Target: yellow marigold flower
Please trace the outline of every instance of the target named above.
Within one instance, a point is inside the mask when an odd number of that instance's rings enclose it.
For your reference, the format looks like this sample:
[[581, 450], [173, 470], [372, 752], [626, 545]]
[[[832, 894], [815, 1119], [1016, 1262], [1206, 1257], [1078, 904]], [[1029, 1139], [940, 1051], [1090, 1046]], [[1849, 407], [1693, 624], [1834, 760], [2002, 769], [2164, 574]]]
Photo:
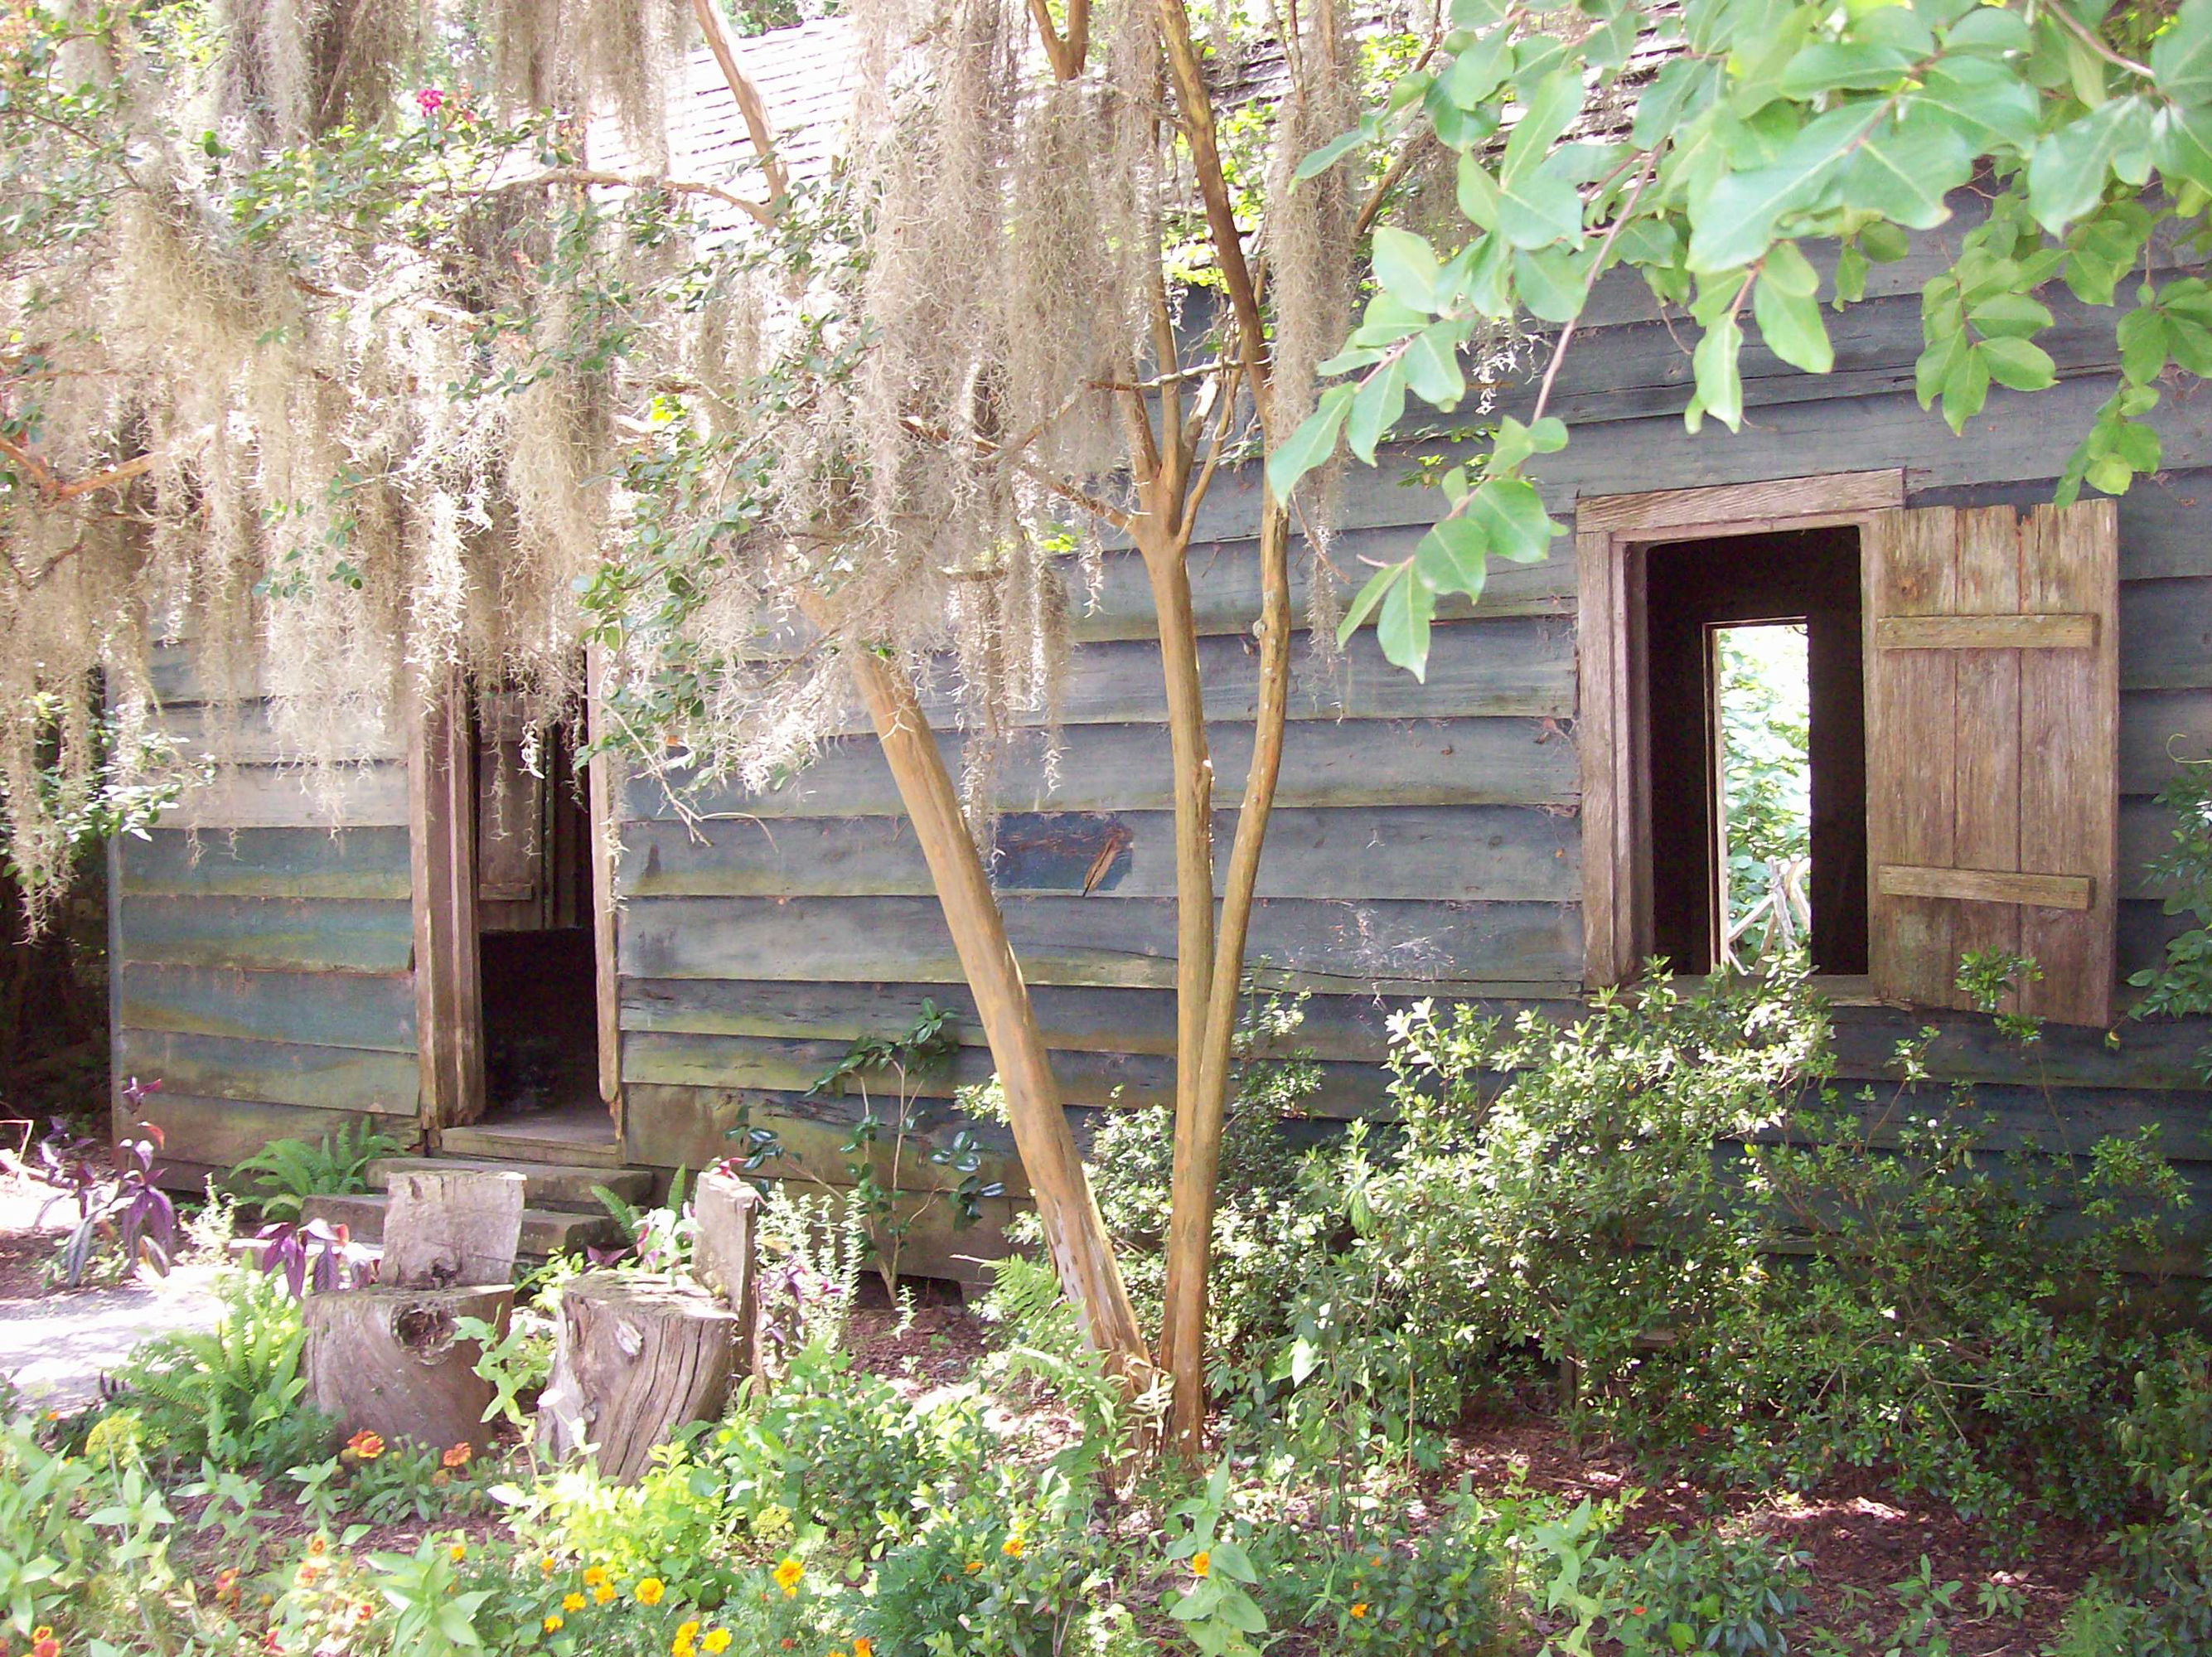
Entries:
[[701, 1624], [696, 1619], [690, 1619], [682, 1623], [676, 1631], [676, 1636], [680, 1639], [688, 1640], [696, 1640], [701, 1630]]
[[543, 1629], [544, 1632], [550, 1633], [556, 1631], [564, 1626], [564, 1617], [556, 1613], [547, 1615], [543, 1620]]
[[465, 1542], [457, 1539], [449, 1549], [449, 1558], [455, 1563], [459, 1563], [465, 1559], [467, 1552]]
[[795, 1597], [804, 1574], [804, 1566], [794, 1557], [785, 1557], [772, 1572], [773, 1580], [787, 1599]]
[[617, 1597], [615, 1590], [612, 1586], [603, 1581], [593, 1590], [593, 1599], [596, 1604], [604, 1605], [612, 1600]]
[[1349, 1609], [1350, 1615], [1355, 1618], [1363, 1618], [1367, 1615], [1368, 1606], [1366, 1601], [1354, 1603]]
[[669, 1657], [696, 1657], [696, 1645], [692, 1638], [679, 1635], [672, 1641]]
[[583, 1584], [587, 1587], [596, 1587], [605, 1583], [608, 1575], [603, 1567], [593, 1566], [586, 1569], [582, 1576]]
[[1001, 1552], [1010, 1557], [1020, 1558], [1025, 1551], [1025, 1541], [1018, 1534], [1008, 1536], [1001, 1545]]
[[872, 1657], [872, 1642], [865, 1637], [856, 1637], [853, 1643], [852, 1657]]
[[1192, 1556], [1190, 1564], [1193, 1572], [1195, 1576], [1202, 1579], [1209, 1575], [1211, 1560], [1210, 1550], [1200, 1550]]
[[542, 1556], [540, 1563], [541, 1576], [549, 1577], [556, 1570], [556, 1562], [551, 1555]]
[[634, 1590], [635, 1598], [639, 1603], [649, 1607], [659, 1605], [665, 1595], [665, 1584], [656, 1577], [647, 1577], [640, 1581]]
[[578, 1593], [571, 1592], [564, 1596], [561, 1603], [562, 1611], [571, 1613], [583, 1610], [586, 1603], [584, 1594]]
[[732, 1636], [727, 1630], [718, 1627], [707, 1632], [702, 1642], [702, 1649], [711, 1657], [717, 1657], [731, 1645]]

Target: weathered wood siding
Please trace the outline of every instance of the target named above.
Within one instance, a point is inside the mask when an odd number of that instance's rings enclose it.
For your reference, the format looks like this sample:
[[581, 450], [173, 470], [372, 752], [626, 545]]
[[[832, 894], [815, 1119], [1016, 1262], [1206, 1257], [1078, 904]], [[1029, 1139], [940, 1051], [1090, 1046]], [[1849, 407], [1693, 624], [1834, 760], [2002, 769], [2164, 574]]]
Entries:
[[[1285, 982], [1315, 991], [1304, 1034], [1324, 1065], [1317, 1113], [1339, 1118], [1378, 1106], [1388, 1012], [1424, 993], [1570, 1010], [1582, 976], [1573, 549], [1564, 539], [1548, 564], [1498, 568], [1480, 606], [1449, 608], [1437, 626], [1426, 685], [1387, 667], [1367, 634], [1331, 673], [1300, 657], [1278, 810], [1261, 873], [1251, 954]], [[629, 790], [619, 879], [622, 1057], [629, 1154], [663, 1166], [710, 1160], [741, 1104], [784, 1134], [811, 1173], [842, 1180], [836, 1146], [858, 1102], [803, 1096], [854, 1035], [901, 1031], [927, 996], [960, 1013], [963, 1059], [934, 1092], [985, 1077], [990, 1069], [921, 859], [873, 740], [856, 734], [778, 791], [706, 801], [710, 819], [688, 828], [649, 786]], [[1873, 297], [1837, 321], [1838, 370], [1817, 380], [1747, 350], [1745, 429], [1684, 435], [1690, 362], [1639, 287], [1609, 281], [1554, 395], [1576, 436], [1542, 471], [1553, 515], [1571, 523], [1577, 496], [1901, 466], [1911, 505], [2047, 502], [2053, 476], [2113, 383], [2112, 319], [2060, 299], [2050, 345], [2064, 383], [2033, 399], [2000, 392], [1959, 439], [1911, 395], [1925, 254], [1875, 271]], [[1005, 779], [997, 880], [1008, 923], [1078, 1117], [1169, 1094], [1174, 1045], [1171, 789], [1158, 667], [1141, 567], [1110, 554], [1097, 606], [1080, 620], [1056, 788], [1035, 767]], [[2142, 870], [2166, 832], [2152, 801], [2180, 756], [2212, 750], [2212, 404], [2171, 397], [2159, 416], [2171, 470], [2122, 502], [2121, 975], [2154, 960], [2171, 927]], [[2037, 1056], [2023, 1058], [1974, 1018], [1851, 1008], [1839, 1014], [1845, 1073], [1881, 1078], [1898, 1037], [1932, 1021], [1937, 1077], [1979, 1083], [2005, 1136], [2081, 1149], [2096, 1134], [2151, 1124], [2212, 1184], [2212, 1137], [2191, 1065], [2210, 1032], [2124, 1026], [2116, 1048], [2094, 1033], [2053, 1030]], [[1255, 656], [1244, 635], [1254, 608], [1256, 475], [1217, 481], [1194, 563], [1219, 800], [1234, 806], [1246, 768]], [[1436, 510], [1433, 494], [1398, 483], [1407, 457], [1450, 447], [1426, 442], [1345, 481], [1339, 564], [1404, 555]], [[1020, 1189], [1003, 1138], [1000, 1169]]]
[[[395, 732], [356, 732], [345, 767], [319, 783], [283, 760], [263, 704], [249, 698], [237, 708], [238, 730], [222, 740], [233, 765], [168, 813], [145, 839], [125, 839], [116, 852], [112, 933], [116, 1075], [161, 1083], [140, 1112], [165, 1130], [170, 1174], [181, 1185], [233, 1164], [277, 1136], [316, 1140], [343, 1124], [370, 1123], [408, 1143], [415, 1140], [418, 1096], [406, 769], [404, 742]], [[188, 753], [210, 745], [220, 725], [190, 646], [162, 649], [154, 671], [166, 728]], [[118, 1130], [134, 1119], [118, 1098]]]

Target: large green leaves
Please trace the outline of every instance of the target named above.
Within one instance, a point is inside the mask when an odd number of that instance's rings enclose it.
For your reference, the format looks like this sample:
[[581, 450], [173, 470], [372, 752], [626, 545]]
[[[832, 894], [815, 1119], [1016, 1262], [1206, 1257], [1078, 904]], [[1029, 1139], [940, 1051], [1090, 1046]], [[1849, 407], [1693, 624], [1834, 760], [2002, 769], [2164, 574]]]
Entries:
[[2160, 91], [2178, 103], [2190, 105], [2212, 104], [2212, 0], [2187, 0], [2151, 48], [2148, 65]]

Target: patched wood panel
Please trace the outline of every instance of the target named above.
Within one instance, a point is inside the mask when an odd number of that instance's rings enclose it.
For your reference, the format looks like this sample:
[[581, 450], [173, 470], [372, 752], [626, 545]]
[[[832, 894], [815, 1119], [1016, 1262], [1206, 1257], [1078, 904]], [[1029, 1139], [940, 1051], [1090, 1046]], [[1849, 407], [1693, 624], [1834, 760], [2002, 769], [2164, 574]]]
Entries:
[[413, 1055], [211, 1036], [125, 1029], [120, 1034], [118, 1062], [125, 1074], [161, 1081], [164, 1089], [193, 1096], [414, 1118], [418, 1100], [417, 1063]]
[[[1580, 895], [1579, 836], [1572, 816], [1540, 808], [1405, 807], [1279, 810], [1273, 815], [1258, 884], [1261, 897], [1290, 897], [1575, 901]], [[775, 823], [635, 824], [628, 827], [618, 888], [625, 897], [857, 895], [930, 895], [934, 892], [919, 846], [902, 817], [796, 819]], [[992, 883], [1003, 894], [1073, 893], [1109, 898], [1174, 895], [1173, 816], [1163, 812], [1010, 813], [996, 823]], [[1216, 844], [1226, 848], [1234, 832], [1234, 814], [1222, 813], [1216, 822]]]
[[416, 1049], [413, 975], [264, 972], [132, 962], [121, 966], [118, 1007], [121, 1023], [135, 1029], [412, 1054]]
[[407, 820], [407, 773], [403, 762], [379, 761], [358, 765], [344, 764], [322, 772], [282, 765], [246, 765], [217, 770], [209, 782], [189, 788], [180, 801], [160, 819], [166, 828], [208, 830], [285, 827], [321, 828], [404, 825]]
[[[1464, 804], [1571, 805], [1579, 796], [1578, 767], [1568, 728], [1555, 721], [1474, 718], [1297, 722], [1287, 732], [1277, 807]], [[999, 809], [1010, 812], [1165, 810], [1172, 807], [1173, 785], [1166, 733], [1160, 725], [1074, 726], [1066, 730], [1057, 782], [1048, 788], [1042, 767], [1030, 762], [1011, 766], [995, 796]], [[784, 788], [753, 795], [734, 786], [699, 789], [688, 804], [705, 817], [780, 820], [793, 818], [902, 814], [895, 785], [873, 738], [835, 744]], [[1224, 723], [1208, 726], [1218, 807], [1238, 802], [1250, 760], [1252, 726]], [[627, 789], [626, 814], [632, 819], [672, 819], [678, 814], [659, 787], [634, 781]], [[939, 733], [939, 744], [953, 774], [958, 776], [962, 743], [957, 733]]]
[[410, 969], [413, 943], [411, 911], [405, 902], [339, 899], [216, 899], [125, 896], [119, 902], [120, 946], [125, 961], [239, 968], [394, 973]]
[[[1579, 906], [1540, 903], [1452, 904], [1272, 899], [1255, 905], [1248, 959], [1271, 978], [1342, 990], [1382, 984], [1537, 985], [1572, 982], [1580, 966]], [[625, 977], [787, 978], [946, 983], [960, 979], [958, 964], [934, 899], [677, 899], [633, 901], [623, 916], [618, 965]], [[1145, 985], [1171, 983], [1176, 929], [1171, 899], [1011, 899], [1003, 905], [1009, 934], [1030, 983]]]
[[177, 1170], [173, 1189], [200, 1190], [204, 1169], [229, 1169], [275, 1139], [290, 1137], [314, 1143], [341, 1130], [357, 1131], [366, 1125], [389, 1135], [410, 1149], [418, 1137], [411, 1121], [356, 1112], [192, 1096], [167, 1089], [149, 1098], [140, 1116], [161, 1127], [167, 1139], [163, 1166]]
[[345, 829], [271, 828], [208, 832], [197, 836], [180, 830], [158, 828], [120, 841], [124, 892], [136, 895], [213, 898], [254, 897], [409, 900], [410, 889], [409, 838], [404, 826]]

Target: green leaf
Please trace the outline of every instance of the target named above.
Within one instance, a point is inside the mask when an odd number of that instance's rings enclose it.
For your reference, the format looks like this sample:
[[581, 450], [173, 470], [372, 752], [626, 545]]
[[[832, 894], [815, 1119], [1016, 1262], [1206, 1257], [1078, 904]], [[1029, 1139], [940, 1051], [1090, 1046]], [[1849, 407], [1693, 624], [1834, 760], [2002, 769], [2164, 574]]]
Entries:
[[1364, 585], [1340, 623], [1337, 637], [1340, 649], [1345, 647], [1359, 627], [1381, 602], [1395, 582], [1409, 577], [1412, 560], [1408, 558], [1378, 569]]
[[1500, 185], [1497, 229], [1516, 248], [1536, 249], [1563, 241], [1579, 241], [1583, 225], [1583, 201], [1571, 173], [1574, 161], [1563, 151], [1532, 172], [1503, 175]]
[[2150, 110], [2141, 98], [2130, 97], [2112, 101], [2042, 137], [2033, 152], [2027, 174], [2029, 204], [2036, 220], [2054, 234], [2063, 234], [2069, 223], [2094, 211], [2100, 200], [2117, 158], [2127, 147], [2148, 140]]
[[1921, 107], [1938, 110], [1979, 151], [2005, 145], [2025, 151], [2035, 143], [2041, 113], [2039, 97], [2010, 65], [1985, 58], [1961, 57], [1942, 60], [1931, 64], [1922, 77], [1922, 90], [1915, 101]]
[[1265, 478], [1278, 500], [1286, 500], [1304, 475], [1326, 461], [1335, 448], [1338, 435], [1345, 422], [1356, 387], [1340, 384], [1323, 393], [1315, 411], [1266, 460]]
[[1780, 76], [1780, 88], [1784, 96], [1803, 101], [1826, 93], [1848, 89], [1878, 90], [1897, 82], [1917, 59], [1917, 53], [1895, 46], [1868, 41], [1815, 42], [1797, 51]]
[[2212, 0], [2185, 0], [2171, 23], [2153, 45], [2148, 63], [2158, 88], [2169, 98], [2185, 106], [2212, 102]]
[[1870, 261], [1876, 263], [1891, 263], [1905, 259], [1911, 251], [1911, 241], [1907, 233], [1900, 227], [1883, 220], [1876, 220], [1862, 226], [1856, 242]]
[[2148, 384], [2164, 368], [2167, 356], [2167, 331], [2163, 315], [2156, 308], [2142, 306], [2122, 318], [2116, 330], [2124, 376], [2134, 384]]
[[2002, 292], [1974, 305], [1967, 311], [1967, 319], [1984, 336], [2024, 338], [2051, 326], [2054, 319], [2048, 308], [2025, 293]]
[[1466, 517], [1454, 516], [1440, 519], [1423, 537], [1415, 548], [1414, 564], [1417, 576], [1440, 592], [1462, 592], [1478, 599], [1485, 585], [1490, 543], [1483, 529]]
[[1509, 192], [1516, 180], [1531, 173], [1551, 155], [1556, 144], [1582, 110], [1584, 91], [1580, 75], [1571, 70], [1562, 70], [1546, 77], [1527, 97], [1527, 108], [1515, 125], [1506, 146], [1500, 169], [1501, 182]]
[[1758, 259], [1772, 240], [1777, 222], [1783, 213], [1806, 208], [1832, 184], [1845, 159], [1881, 117], [1881, 107], [1850, 106], [1816, 119], [1790, 143], [1773, 165], [1722, 174], [1691, 204], [1692, 233], [1687, 263], [1693, 272], [1708, 273], [1735, 269]]
[[1959, 365], [1971, 350], [1971, 344], [1963, 332], [1953, 332], [1938, 339], [1932, 340], [1916, 362], [1916, 392], [1920, 406], [1925, 409], [1932, 405]]
[[1435, 308], [1435, 288], [1440, 267], [1433, 250], [1424, 237], [1393, 226], [1377, 226], [1373, 239], [1375, 275], [1379, 284], [1391, 297], [1409, 307], [1432, 313]]
[[1225, 1539], [1217, 1539], [1211, 1547], [1211, 1569], [1241, 1582], [1256, 1582], [1257, 1574], [1247, 1552], [1236, 1542]]
[[1456, 198], [1461, 211], [1473, 224], [1487, 232], [1498, 228], [1500, 204], [1500, 188], [1476, 153], [1471, 152], [1462, 155], [1458, 162]]
[[2170, 107], [2159, 108], [2153, 119], [2151, 143], [2154, 157], [2162, 174], [2170, 180], [2181, 180], [2212, 191], [2212, 108]]
[[1826, 374], [1833, 368], [1833, 350], [1818, 302], [1808, 295], [1787, 292], [1771, 283], [1771, 276], [1763, 273], [1753, 290], [1753, 314], [1765, 344], [1783, 361], [1811, 374]]
[[1991, 56], [2027, 52], [2033, 45], [2033, 34], [2026, 20], [2017, 12], [2002, 6], [1977, 5], [1946, 32], [1945, 46], [1953, 53], [1967, 52]]
[[1944, 382], [1941, 403], [1942, 416], [1955, 434], [1961, 432], [1966, 421], [1979, 412], [1985, 402], [1991, 375], [1978, 348], [1969, 347], [1958, 360]]
[[1548, 518], [1536, 488], [1524, 478], [1493, 477], [1479, 484], [1463, 514], [1478, 526], [1484, 535], [1490, 555], [1518, 563], [1542, 562], [1548, 557], [1552, 539], [1563, 532], [1565, 527]]
[[1973, 148], [1941, 113], [1917, 100], [1908, 100], [1898, 119], [1877, 123], [1866, 135], [1851, 160], [1845, 176], [1844, 198], [1847, 205], [1911, 228], [1927, 228], [1943, 222], [1949, 216], [1947, 197], [1972, 176]]
[[1326, 171], [1345, 155], [1367, 140], [1369, 135], [1362, 128], [1354, 128], [1324, 144], [1309, 154], [1301, 160], [1293, 174], [1293, 182], [1305, 181]]
[[1454, 259], [1454, 266], [1459, 272], [1455, 289], [1479, 315], [1500, 320], [1512, 314], [1515, 308], [1510, 284], [1511, 251], [1500, 236], [1483, 235]]
[[1446, 321], [1432, 325], [1410, 340], [1400, 362], [1404, 365], [1406, 380], [1412, 391], [1440, 410], [1449, 410], [1465, 395], [1466, 381], [1456, 355], [1465, 326]]
[[1739, 429], [1743, 408], [1739, 361], [1742, 338], [1740, 325], [1731, 317], [1724, 316], [1706, 330], [1693, 353], [1692, 361], [1696, 388], [1705, 410], [1734, 430]]
[[1761, 286], [1772, 286], [1790, 295], [1810, 299], [1816, 294], [1819, 283], [1818, 273], [1794, 241], [1781, 241], [1770, 248], [1762, 264]]
[[2008, 388], [2022, 392], [2044, 390], [2056, 382], [2054, 362], [2043, 349], [2027, 339], [2015, 337], [1995, 337], [1983, 339], [1976, 350], [1990, 378]]
[[1377, 640], [1388, 661], [1412, 673], [1418, 681], [1425, 679], [1435, 595], [1433, 590], [1407, 567], [1405, 577], [1389, 587], [1383, 598], [1377, 621]]
[[1501, 27], [1486, 31], [1456, 57], [1444, 80], [1445, 89], [1453, 102], [1464, 110], [1474, 110], [1497, 89], [1506, 73], [1510, 31]]
[[1555, 322], [1567, 322], [1579, 314], [1587, 297], [1582, 272], [1561, 250], [1554, 248], [1516, 252], [1512, 257], [1515, 282], [1520, 298], [1529, 312], [1540, 319]]
[[1376, 443], [1401, 419], [1406, 404], [1406, 375], [1402, 357], [1376, 369], [1356, 393], [1351, 406], [1346, 438], [1352, 452], [1366, 465], [1375, 464]]

